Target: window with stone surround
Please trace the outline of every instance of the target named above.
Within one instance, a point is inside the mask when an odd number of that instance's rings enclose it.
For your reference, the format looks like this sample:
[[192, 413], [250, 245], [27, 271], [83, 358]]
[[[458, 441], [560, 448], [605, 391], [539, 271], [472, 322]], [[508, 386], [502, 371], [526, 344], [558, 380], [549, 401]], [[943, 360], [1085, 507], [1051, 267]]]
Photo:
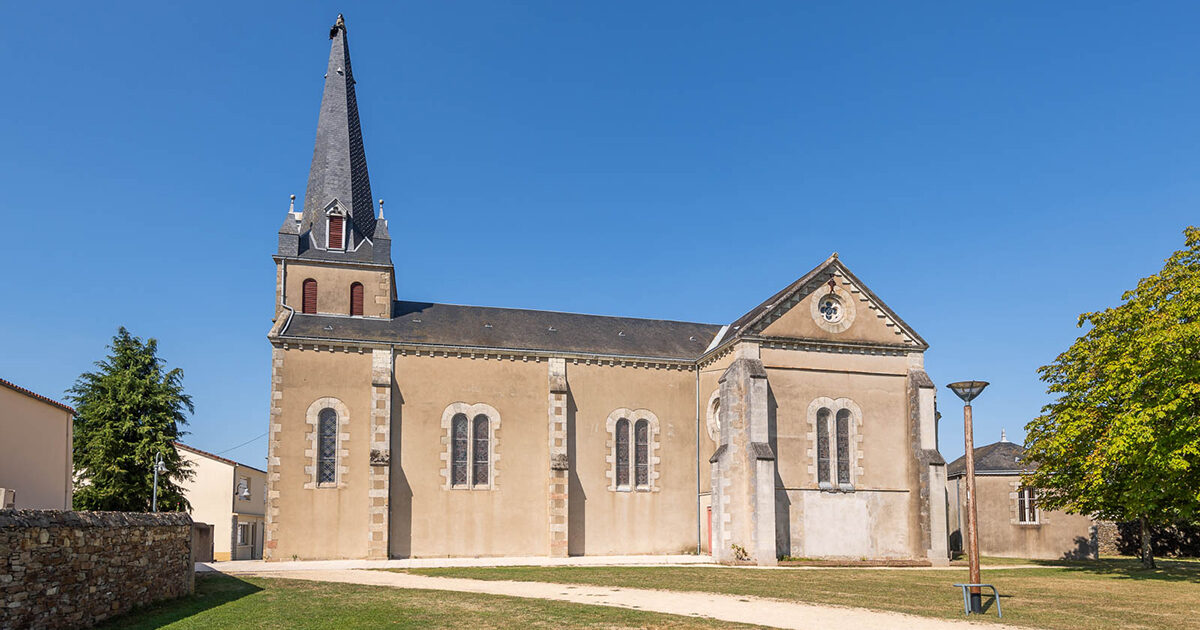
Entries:
[[322, 397], [311, 403], [306, 413], [307, 431], [305, 435], [307, 445], [305, 456], [308, 462], [304, 468], [309, 480], [303, 486], [308, 489], [325, 488], [340, 488], [344, 486], [349, 454], [347, 447], [349, 436], [349, 410], [339, 399], [331, 397]]
[[337, 414], [332, 408], [326, 408], [319, 413], [318, 460], [318, 484], [336, 483], [337, 469], [337, 445], [338, 419]]
[[826, 491], [853, 492], [857, 478], [863, 473], [860, 463], [862, 455], [860, 444], [862, 440], [862, 416], [858, 406], [848, 398], [835, 399], [822, 397], [811, 402], [808, 410], [809, 426], [808, 440], [810, 445], [808, 453], [810, 462], [809, 470], [819, 489]]
[[660, 459], [654, 454], [659, 448], [659, 425], [657, 417], [647, 410], [619, 409], [610, 414], [607, 424], [609, 435], [608, 445], [609, 455], [605, 458], [610, 467], [606, 474], [610, 478], [609, 490], [626, 492], [631, 491], [646, 492], [658, 491], [658, 479], [660, 474], [656, 467]]
[[490, 406], [482, 403], [471, 405], [459, 402], [450, 405], [443, 414], [442, 425], [445, 431], [443, 442], [447, 446], [441, 457], [446, 464], [442, 472], [446, 489], [486, 490], [496, 487], [496, 463], [499, 458], [497, 449], [500, 420], [498, 412]]
[[1018, 490], [1018, 523], [1023, 524], [1035, 524], [1039, 523], [1039, 518], [1036, 493], [1035, 489], [1027, 487], [1023, 487]]

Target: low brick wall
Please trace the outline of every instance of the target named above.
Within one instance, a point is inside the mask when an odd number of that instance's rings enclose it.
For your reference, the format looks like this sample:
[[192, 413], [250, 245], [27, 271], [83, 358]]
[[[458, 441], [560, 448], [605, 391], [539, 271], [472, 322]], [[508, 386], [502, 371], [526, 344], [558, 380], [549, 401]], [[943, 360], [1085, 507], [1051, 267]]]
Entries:
[[148, 603], [191, 593], [194, 587], [194, 566], [191, 556], [192, 519], [185, 513], [155, 513], [85, 512], [42, 510], [0, 510], [0, 628], [82, 628]]

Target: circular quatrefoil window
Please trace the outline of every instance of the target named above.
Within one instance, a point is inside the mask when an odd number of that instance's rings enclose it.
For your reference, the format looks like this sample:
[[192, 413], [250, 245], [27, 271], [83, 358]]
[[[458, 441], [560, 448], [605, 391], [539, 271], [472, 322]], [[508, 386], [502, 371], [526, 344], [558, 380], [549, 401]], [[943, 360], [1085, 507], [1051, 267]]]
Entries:
[[853, 322], [856, 310], [852, 296], [844, 290], [839, 288], [822, 286], [811, 301], [811, 312], [814, 320], [821, 329], [833, 333], [840, 333], [849, 328]]

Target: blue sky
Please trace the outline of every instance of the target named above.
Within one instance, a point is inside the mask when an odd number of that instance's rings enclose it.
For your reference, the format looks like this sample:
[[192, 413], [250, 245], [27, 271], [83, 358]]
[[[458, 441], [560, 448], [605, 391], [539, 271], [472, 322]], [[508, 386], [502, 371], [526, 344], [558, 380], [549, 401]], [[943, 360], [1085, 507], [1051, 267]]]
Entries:
[[[1047, 399], [1035, 371], [1072, 342], [1078, 313], [1109, 306], [1178, 247], [1200, 199], [1200, 63], [1194, 33], [1200, 7], [1186, 3], [1065, 3], [983, 6], [978, 3], [487, 3], [21, 3], [8, 5], [0, 53], [9, 70], [0, 110], [0, 169], [6, 231], [0, 254], [0, 377], [56, 398], [99, 357], [118, 326], [157, 339], [169, 365], [182, 367], [197, 408], [186, 441], [254, 465], [264, 465], [266, 439], [228, 450], [266, 431], [275, 236], [291, 193], [303, 196], [328, 50], [327, 29], [340, 10], [346, 14], [373, 190], [386, 201], [400, 298], [727, 323], [835, 252], [932, 344], [926, 366], [937, 384], [975, 377], [993, 382], [976, 404], [977, 443], [994, 441], [1004, 426], [1015, 439]], [[950, 458], [962, 453], [961, 413], [952, 393], [940, 389], [942, 451]]]

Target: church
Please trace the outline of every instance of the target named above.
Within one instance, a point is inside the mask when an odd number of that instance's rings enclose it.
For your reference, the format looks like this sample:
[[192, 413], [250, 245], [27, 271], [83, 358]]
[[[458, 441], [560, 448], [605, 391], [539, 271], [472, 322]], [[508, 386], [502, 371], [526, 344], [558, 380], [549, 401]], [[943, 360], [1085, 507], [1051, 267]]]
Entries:
[[277, 235], [275, 317], [267, 337], [272, 347], [265, 559], [305, 559], [709, 553], [718, 561], [773, 565], [781, 557], [900, 559], [947, 564], [946, 465], [938, 451], [934, 385], [922, 367], [928, 344], [833, 254], [730, 323], [711, 324], [420, 302], [396, 286], [388, 223], [372, 198], [344, 19], [340, 15], [328, 34], [331, 44], [310, 171], [301, 210], [289, 210]]

